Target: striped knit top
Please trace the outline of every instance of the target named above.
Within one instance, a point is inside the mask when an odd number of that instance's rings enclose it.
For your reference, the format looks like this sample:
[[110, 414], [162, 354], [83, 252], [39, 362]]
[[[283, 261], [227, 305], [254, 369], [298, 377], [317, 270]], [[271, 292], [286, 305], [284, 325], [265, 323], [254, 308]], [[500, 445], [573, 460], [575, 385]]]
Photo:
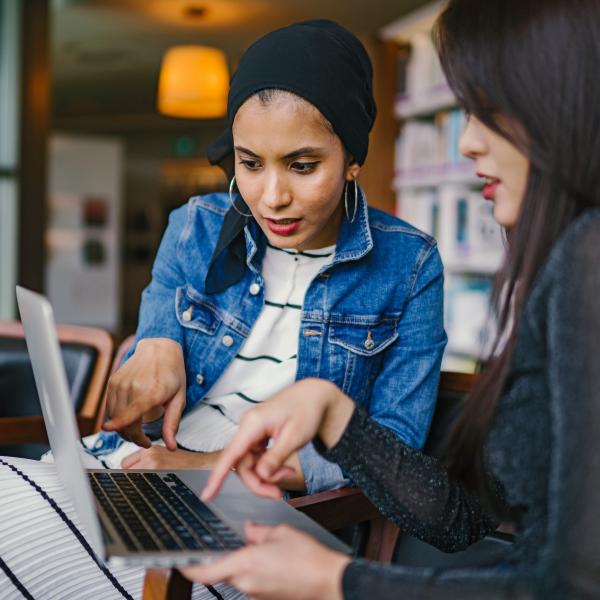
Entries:
[[265, 304], [248, 337], [235, 358], [208, 393], [205, 402], [186, 415], [181, 424], [177, 437], [181, 446], [190, 450], [213, 451], [221, 449], [236, 431], [241, 415], [252, 406], [268, 398], [294, 381], [297, 367], [297, 354], [302, 308], [305, 294], [311, 282], [323, 267], [333, 260], [335, 246], [304, 252], [300, 252], [267, 246], [262, 268], [262, 274], [265, 286]]

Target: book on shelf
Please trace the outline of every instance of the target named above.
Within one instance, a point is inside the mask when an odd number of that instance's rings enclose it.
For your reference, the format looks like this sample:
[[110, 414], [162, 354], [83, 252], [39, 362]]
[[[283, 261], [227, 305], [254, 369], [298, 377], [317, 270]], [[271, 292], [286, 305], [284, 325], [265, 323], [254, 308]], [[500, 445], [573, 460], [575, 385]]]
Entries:
[[437, 239], [439, 248], [446, 270], [456, 273], [478, 273], [490, 276], [498, 269], [504, 255], [504, 244], [502, 230], [493, 217], [493, 209], [492, 204], [482, 198], [480, 194], [467, 187], [451, 185], [437, 187], [404, 191], [399, 198], [397, 211], [400, 217]]
[[465, 186], [448, 185], [439, 187], [404, 191], [398, 201], [398, 213], [403, 219], [436, 238], [445, 271], [445, 325], [449, 338], [447, 353], [473, 359], [480, 358], [486, 351], [489, 300], [492, 286], [492, 276], [500, 266], [504, 255], [504, 243], [502, 231], [494, 219], [492, 204], [482, 198], [480, 194]]
[[504, 246], [501, 227], [494, 221], [492, 204], [484, 199], [481, 194], [467, 187], [457, 186], [443, 186], [439, 189], [440, 203], [439, 217], [441, 221], [438, 238], [441, 254], [449, 271], [478, 272], [489, 275], [493, 275], [500, 265], [504, 254]]
[[413, 120], [406, 122], [396, 142], [395, 153], [395, 167], [396, 177], [399, 182], [420, 176], [424, 178], [429, 174], [443, 178], [444, 174], [450, 171], [459, 172], [466, 177], [472, 176], [472, 169], [470, 161], [459, 154], [459, 144], [460, 136], [465, 124], [465, 117], [463, 111], [458, 109], [437, 112], [432, 119], [424, 120]]
[[432, 39], [431, 33], [427, 31], [423, 31], [415, 34], [411, 41], [411, 48], [410, 59], [407, 65], [406, 74], [406, 86], [405, 95], [408, 97], [417, 97], [428, 94], [431, 90], [441, 87], [446, 88], [447, 84]]
[[484, 357], [489, 346], [489, 306], [492, 282], [488, 277], [455, 277], [451, 276], [446, 279], [445, 310], [445, 325], [448, 338], [447, 353], [480, 358]]
[[406, 96], [408, 68], [411, 56], [411, 45], [407, 43], [396, 43], [396, 69], [395, 92], [397, 97], [402, 97]]

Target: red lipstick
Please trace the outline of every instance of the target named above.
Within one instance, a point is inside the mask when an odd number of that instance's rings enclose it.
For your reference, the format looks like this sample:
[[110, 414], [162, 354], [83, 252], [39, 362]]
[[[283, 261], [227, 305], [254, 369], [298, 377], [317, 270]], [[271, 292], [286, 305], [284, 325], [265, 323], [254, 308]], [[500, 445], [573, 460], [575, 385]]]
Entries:
[[276, 235], [285, 236], [289, 236], [294, 234], [298, 229], [300, 225], [301, 219], [293, 219], [289, 218], [285, 219], [272, 219], [266, 218], [267, 225], [270, 231]]
[[492, 183], [486, 183], [482, 189], [482, 193], [483, 197], [487, 200], [493, 200], [496, 194], [496, 190], [500, 182], [497, 181]]
[[482, 193], [483, 197], [487, 200], [494, 200], [496, 193], [497, 188], [500, 183], [500, 180], [480, 173], [477, 173], [478, 176], [486, 180], [482, 189]]

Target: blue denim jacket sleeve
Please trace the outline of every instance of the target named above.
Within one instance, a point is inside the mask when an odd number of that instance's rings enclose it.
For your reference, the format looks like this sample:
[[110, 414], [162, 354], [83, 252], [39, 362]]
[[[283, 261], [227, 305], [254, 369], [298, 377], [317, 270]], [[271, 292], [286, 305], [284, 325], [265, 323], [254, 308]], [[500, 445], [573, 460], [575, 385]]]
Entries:
[[181, 326], [177, 320], [175, 308], [177, 286], [185, 285], [185, 277], [174, 254], [177, 250], [180, 237], [186, 223], [187, 215], [187, 205], [171, 212], [168, 225], [159, 248], [152, 270], [152, 278], [150, 283], [144, 290], [142, 295], [138, 326], [136, 334], [136, 342], [145, 338], [169, 338], [183, 345], [183, 334]]
[[311, 442], [299, 450], [298, 455], [303, 472], [306, 486], [307, 494], [311, 495], [323, 491], [341, 488], [351, 484], [351, 480], [345, 476], [342, 470], [337, 463], [327, 461], [315, 448], [313, 444]]
[[443, 267], [437, 246], [433, 245], [424, 253], [415, 280], [412, 291], [406, 304], [399, 325], [397, 341], [387, 349], [382, 368], [373, 386], [368, 411], [371, 417], [379, 423], [395, 432], [402, 441], [414, 448], [423, 449], [435, 407], [442, 357], [447, 340], [443, 320]]
[[[398, 340], [386, 350], [382, 368], [373, 385], [368, 411], [371, 416], [382, 425], [394, 431], [402, 441], [417, 449], [423, 448], [435, 407], [435, 402], [443, 351], [447, 340], [443, 324], [443, 267], [436, 245], [425, 247], [417, 263], [417, 273], [411, 293], [404, 308], [398, 328]], [[303, 471], [308, 493], [313, 494], [321, 491], [343, 487], [352, 483], [338, 465], [327, 461], [310, 444], [299, 450], [299, 458]]]
[[[147, 338], [168, 338], [178, 342], [183, 346], [183, 334], [175, 313], [176, 289], [185, 282], [185, 278], [179, 266], [179, 262], [174, 257], [182, 231], [185, 226], [187, 218], [187, 204], [171, 213], [168, 224], [153, 265], [151, 281], [142, 294], [135, 344], [124, 358], [123, 363], [131, 357], [139, 340]], [[145, 432], [153, 441], [161, 437], [163, 421], [162, 417], [151, 422], [144, 423], [142, 427]]]

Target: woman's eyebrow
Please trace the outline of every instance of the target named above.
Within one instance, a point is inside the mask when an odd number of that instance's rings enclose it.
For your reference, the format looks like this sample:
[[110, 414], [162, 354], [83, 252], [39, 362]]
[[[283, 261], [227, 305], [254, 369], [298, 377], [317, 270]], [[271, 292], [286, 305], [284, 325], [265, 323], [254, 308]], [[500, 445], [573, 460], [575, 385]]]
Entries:
[[255, 158], [260, 158], [260, 156], [248, 149], [244, 147], [240, 146], [235, 146], [235, 150], [239, 152], [241, 152], [251, 156]]
[[[317, 155], [322, 153], [324, 149], [316, 147], [306, 146], [295, 150], [283, 156], [283, 160], [287, 160], [299, 157], [300, 156], [313, 155]], [[252, 157], [257, 159], [261, 158], [259, 155], [248, 149], [242, 146], [235, 146], [235, 149], [239, 152], [246, 154]]]
[[321, 148], [306, 146], [293, 151], [285, 155], [283, 159], [290, 159], [295, 158], [300, 156], [313, 155], [321, 154], [323, 150]]

